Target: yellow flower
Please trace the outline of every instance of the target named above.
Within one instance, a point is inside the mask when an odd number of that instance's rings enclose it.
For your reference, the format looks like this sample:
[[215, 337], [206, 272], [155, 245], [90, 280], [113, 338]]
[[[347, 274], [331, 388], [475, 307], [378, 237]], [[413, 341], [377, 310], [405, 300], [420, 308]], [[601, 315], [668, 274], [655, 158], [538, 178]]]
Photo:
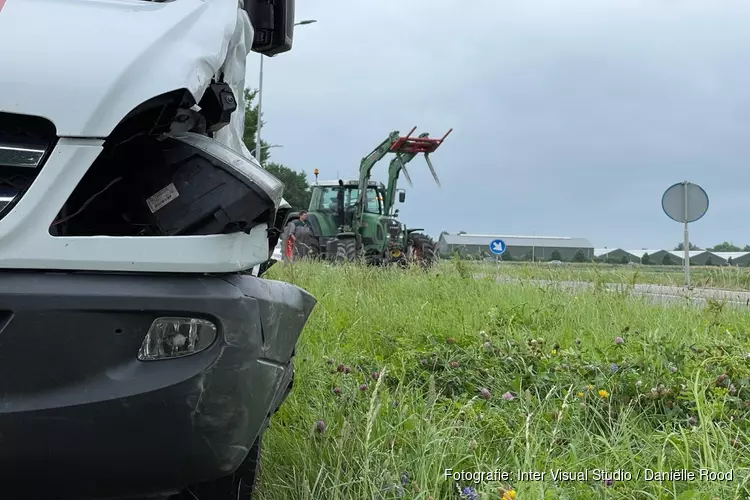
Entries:
[[594, 386], [593, 385], [590, 385], [586, 386], [586, 388], [587, 390], [592, 391], [594, 390]]
[[609, 394], [605, 389], [604, 391], [603, 389], [598, 391], [599, 396], [603, 398], [607, 398], [609, 395]]
[[577, 394], [579, 398], [583, 398], [584, 397], [584, 393], [582, 392], [578, 392], [578, 394]]
[[516, 491], [512, 489], [508, 490], [503, 493], [502, 500], [515, 500], [517, 496]]
[[552, 355], [556, 355], [557, 353], [557, 349], [554, 349], [551, 351]]

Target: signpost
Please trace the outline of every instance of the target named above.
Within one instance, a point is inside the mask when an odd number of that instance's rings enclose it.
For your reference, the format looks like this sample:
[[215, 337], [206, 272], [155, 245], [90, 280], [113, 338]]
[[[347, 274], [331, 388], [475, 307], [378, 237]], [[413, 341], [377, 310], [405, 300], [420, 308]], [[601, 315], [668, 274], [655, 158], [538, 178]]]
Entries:
[[662, 206], [663, 210], [667, 216], [676, 221], [684, 224], [684, 261], [686, 281], [686, 286], [690, 288], [690, 246], [688, 224], [697, 221], [705, 215], [708, 209], [709, 203], [709, 199], [705, 190], [696, 184], [685, 181], [670, 186], [664, 193], [662, 197]]
[[499, 260], [501, 255], [506, 251], [506, 246], [505, 242], [501, 239], [496, 239], [491, 242], [489, 246], [492, 253], [496, 256], [496, 260]]

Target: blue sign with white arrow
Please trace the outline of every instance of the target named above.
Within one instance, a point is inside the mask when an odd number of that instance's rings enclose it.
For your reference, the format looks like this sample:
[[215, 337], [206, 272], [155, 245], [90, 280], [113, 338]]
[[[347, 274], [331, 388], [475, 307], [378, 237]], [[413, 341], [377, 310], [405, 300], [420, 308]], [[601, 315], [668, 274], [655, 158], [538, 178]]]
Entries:
[[506, 245], [504, 241], [500, 239], [494, 239], [490, 244], [490, 250], [493, 254], [498, 255], [503, 254], [506, 250]]

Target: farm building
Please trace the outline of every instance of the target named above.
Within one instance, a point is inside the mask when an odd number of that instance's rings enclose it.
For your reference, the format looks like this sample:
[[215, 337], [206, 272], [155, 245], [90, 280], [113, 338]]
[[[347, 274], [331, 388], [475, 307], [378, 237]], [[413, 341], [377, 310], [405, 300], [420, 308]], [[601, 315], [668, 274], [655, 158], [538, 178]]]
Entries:
[[605, 249], [595, 249], [595, 255], [598, 260], [602, 262], [613, 263], [622, 263], [626, 262], [643, 263], [643, 256], [648, 254], [648, 264], [661, 264], [666, 254], [670, 253], [670, 257], [675, 264], [675, 257], [669, 251], [658, 249], [627, 249], [615, 248]]
[[559, 252], [560, 260], [571, 261], [580, 249], [585, 259], [590, 260], [594, 258], [594, 247], [587, 239], [567, 237], [502, 235], [485, 235], [461, 233], [457, 234], [442, 233], [439, 239], [438, 245], [440, 256], [449, 257], [457, 250], [462, 257], [492, 257], [489, 246], [494, 239], [502, 239], [505, 243], [507, 248], [504, 259], [525, 260], [546, 261], [553, 260], [553, 252]]

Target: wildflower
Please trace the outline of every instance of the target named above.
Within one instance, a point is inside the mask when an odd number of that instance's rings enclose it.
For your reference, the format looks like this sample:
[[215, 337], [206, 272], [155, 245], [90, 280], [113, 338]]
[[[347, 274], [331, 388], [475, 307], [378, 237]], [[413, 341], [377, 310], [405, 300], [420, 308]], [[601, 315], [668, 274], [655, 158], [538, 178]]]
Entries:
[[637, 386], [635, 387], [641, 387], [643, 384], [642, 380], [638, 380], [635, 385]]
[[360, 384], [360, 390], [364, 392], [365, 391], [367, 391], [368, 387], [366, 384], [362, 384], [361, 386]]
[[583, 398], [584, 397], [584, 393], [582, 392], [578, 392], [577, 396], [580, 398]]
[[342, 363], [340, 363], [337, 367], [337, 371], [339, 372], [343, 372], [345, 368], [345, 365]]
[[675, 373], [676, 373], [678, 369], [677, 368], [676, 366], [672, 365], [669, 368], [670, 372]]
[[485, 399], [488, 400], [491, 398], [491, 393], [488, 389], [484, 388], [483, 387], [480, 391], [481, 396]]
[[592, 391], [594, 390], [594, 386], [592, 385], [587, 385], [586, 388], [587, 390]]
[[471, 487], [466, 487], [462, 489], [461, 498], [463, 498], [469, 500], [479, 500], [480, 498], [479, 494], [475, 488]]
[[517, 492], [513, 489], [503, 491], [502, 500], [516, 500], [517, 496]]
[[316, 428], [319, 433], [323, 433], [326, 429], [326, 423], [322, 420], [318, 420], [316, 423]]
[[351, 373], [351, 366], [350, 368], [347, 364], [347, 366], [344, 366], [344, 373], [347, 374]]
[[730, 384], [729, 387], [729, 392], [730, 394], [734, 394], [738, 391], [737, 390], [734, 384]]
[[605, 481], [605, 485], [608, 487], [612, 487], [614, 484], [614, 480], [611, 478], [607, 478]]
[[478, 444], [476, 440], [474, 439], [472, 439], [469, 444], [469, 446], [471, 450], [475, 450], [477, 448]]
[[614, 362], [611, 366], [610, 371], [611, 374], [613, 374], [618, 371], [619, 368], [617, 364], [615, 363]]
[[452, 368], [456, 368], [460, 365], [459, 364], [457, 361], [452, 361], [451, 360], [450, 365]]
[[515, 399], [515, 395], [511, 392], [509, 391], [505, 393], [504, 393], [502, 397], [506, 400], [511, 401]]
[[377, 372], [373, 372], [372, 375], [371, 375], [374, 380], [378, 380], [380, 376], [380, 373], [376, 371]]
[[697, 424], [697, 419], [693, 416], [691, 416], [688, 420], [688, 424], [691, 426], [696, 426]]
[[557, 349], [552, 349], [551, 353], [553, 354], [551, 355], [557, 355], [557, 351], [558, 353]]
[[447, 343], [450, 344], [455, 344], [456, 342], [455, 338], [451, 337], [448, 337], [446, 340]]
[[341, 394], [341, 389], [338, 387], [334, 387], [333, 390], [334, 394]]
[[624, 343], [624, 339], [623, 338], [618, 336], [618, 337], [615, 338], [615, 344], [619, 345]]
[[609, 397], [609, 392], [603, 389], [602, 389], [598, 391], [598, 395], [602, 398], [605, 398]]

